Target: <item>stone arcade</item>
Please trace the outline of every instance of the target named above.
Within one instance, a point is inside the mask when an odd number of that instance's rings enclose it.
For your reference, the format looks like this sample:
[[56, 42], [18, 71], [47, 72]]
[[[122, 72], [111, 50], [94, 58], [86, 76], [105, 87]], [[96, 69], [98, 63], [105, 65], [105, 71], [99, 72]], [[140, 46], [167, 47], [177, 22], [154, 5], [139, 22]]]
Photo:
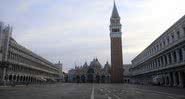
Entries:
[[185, 85], [185, 15], [167, 30], [151, 44], [135, 58], [132, 61], [132, 67], [129, 69], [132, 74], [131, 82], [134, 83], [138, 83], [147, 84], [154, 83], [160, 85], [169, 86], [184, 87]]
[[35, 83], [49, 81], [54, 81], [59, 75], [59, 68], [58, 68], [53, 64], [45, 59], [41, 57], [29, 50], [19, 44], [13, 39], [11, 35], [12, 33], [12, 28], [9, 26], [5, 26], [1, 21], [0, 24], [0, 83], [3, 84], [10, 84], [15, 83], [13, 84], [31, 83]]

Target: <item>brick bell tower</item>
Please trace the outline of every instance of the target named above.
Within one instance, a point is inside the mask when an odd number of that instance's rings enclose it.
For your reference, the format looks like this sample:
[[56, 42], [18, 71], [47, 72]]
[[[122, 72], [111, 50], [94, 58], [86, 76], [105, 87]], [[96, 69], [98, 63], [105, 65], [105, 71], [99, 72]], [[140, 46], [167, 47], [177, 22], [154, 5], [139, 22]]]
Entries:
[[114, 5], [111, 18], [110, 19], [110, 31], [111, 47], [111, 82], [114, 83], [122, 83], [123, 81], [123, 67], [122, 52], [122, 34], [121, 29], [120, 16], [119, 16], [115, 2], [114, 0]]

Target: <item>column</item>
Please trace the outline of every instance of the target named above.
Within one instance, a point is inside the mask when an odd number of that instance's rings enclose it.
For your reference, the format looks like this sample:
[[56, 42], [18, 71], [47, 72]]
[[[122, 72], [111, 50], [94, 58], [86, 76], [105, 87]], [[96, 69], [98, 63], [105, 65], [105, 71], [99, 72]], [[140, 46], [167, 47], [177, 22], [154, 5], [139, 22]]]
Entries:
[[179, 54], [179, 49], [178, 49], [175, 51], [176, 55], [177, 63], [180, 62], [180, 54], [179, 56], [180, 52]]
[[181, 71], [178, 72], [179, 81], [179, 85], [177, 86], [182, 87], [184, 86], [184, 81], [183, 80]]
[[167, 86], [167, 76], [168, 75], [164, 74], [164, 85]]
[[177, 86], [177, 83], [176, 72], [174, 72], [172, 73], [173, 77], [173, 86]]
[[160, 69], [161, 65], [161, 60], [159, 56], [158, 61], [158, 66]]
[[17, 76], [17, 83], [20, 83], [20, 76]]
[[17, 83], [17, 78], [18, 80], [17, 76], [17, 74], [15, 78], [15, 83]]
[[169, 55], [167, 53], [166, 57], [167, 59], [167, 63], [165, 64], [169, 65], [170, 63]]
[[2, 79], [4, 85], [6, 85], [5, 77], [6, 75], [6, 68], [3, 68], [3, 72]]

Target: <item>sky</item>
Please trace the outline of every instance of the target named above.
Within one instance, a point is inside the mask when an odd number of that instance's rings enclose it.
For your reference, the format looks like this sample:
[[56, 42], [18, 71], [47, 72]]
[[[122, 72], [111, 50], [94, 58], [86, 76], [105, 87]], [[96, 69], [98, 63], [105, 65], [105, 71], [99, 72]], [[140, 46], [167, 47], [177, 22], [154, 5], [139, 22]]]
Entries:
[[[86, 60], [89, 64], [92, 59], [97, 57], [103, 66], [108, 60], [110, 64], [110, 40], [109, 33], [110, 17], [112, 12], [113, 4], [113, 0], [1, 0], [0, 5], [0, 20], [6, 24], [10, 24], [13, 28], [12, 37], [20, 44], [41, 56], [50, 61], [56, 63], [60, 60], [63, 64], [64, 71], [68, 70], [75, 67], [75, 65], [83, 65]], [[121, 18], [122, 30], [123, 60], [124, 64], [130, 64], [132, 59], [135, 57], [159, 36], [185, 14], [185, 0], [116, 0], [116, 4]]]

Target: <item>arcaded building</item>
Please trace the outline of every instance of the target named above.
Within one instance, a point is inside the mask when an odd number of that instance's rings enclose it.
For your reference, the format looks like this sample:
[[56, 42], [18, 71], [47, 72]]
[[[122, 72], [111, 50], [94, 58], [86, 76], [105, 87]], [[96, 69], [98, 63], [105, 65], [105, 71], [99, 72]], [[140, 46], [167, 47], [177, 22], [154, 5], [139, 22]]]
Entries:
[[1, 21], [0, 23], [0, 83], [3, 84], [10, 84], [14, 83], [18, 84], [25, 83], [33, 83], [51, 81], [55, 81], [55, 80], [59, 75], [59, 68], [57, 67], [52, 63], [38, 55], [26, 48], [19, 44], [13, 39], [12, 34], [12, 28], [9, 26], [4, 25]]
[[132, 68], [130, 68], [130, 72], [132, 72], [132, 82], [135, 83], [150, 84], [154, 84], [168, 86], [184, 87], [185, 85], [185, 16], [183, 16], [160, 36], [136, 57], [132, 60]]

